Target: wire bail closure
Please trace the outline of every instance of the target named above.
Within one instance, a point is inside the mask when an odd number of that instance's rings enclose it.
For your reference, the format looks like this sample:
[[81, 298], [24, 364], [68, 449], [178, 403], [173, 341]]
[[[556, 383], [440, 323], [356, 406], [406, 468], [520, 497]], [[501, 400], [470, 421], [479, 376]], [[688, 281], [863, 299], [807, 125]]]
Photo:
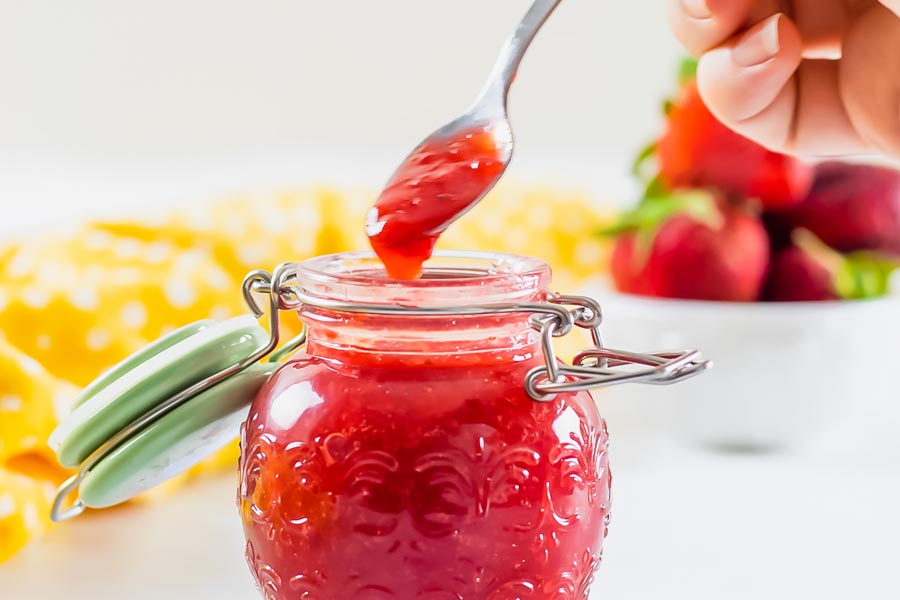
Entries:
[[[445, 316], [526, 313], [532, 328], [539, 332], [544, 364], [531, 370], [523, 383], [529, 396], [537, 402], [551, 402], [556, 395], [627, 383], [670, 385], [695, 376], [711, 367], [711, 362], [702, 359], [698, 351], [687, 350], [644, 354], [611, 349], [605, 346], [601, 330], [603, 318], [601, 307], [596, 300], [581, 296], [551, 294], [546, 302], [530, 303], [470, 305], [447, 307], [415, 307], [381, 304], [367, 304], [327, 300], [310, 295], [296, 284], [297, 263], [283, 263], [270, 273], [261, 269], [250, 272], [242, 282], [243, 299], [256, 319], [269, 315], [269, 339], [265, 345], [246, 358], [163, 401], [106, 441], [81, 464], [78, 472], [60, 486], [51, 509], [51, 519], [55, 522], [66, 521], [83, 513], [86, 507], [80, 497], [66, 507], [66, 501], [75, 492], [93, 467], [147, 427], [200, 394], [267, 358], [269, 362], [278, 362], [304, 345], [306, 341], [306, 329], [280, 348], [279, 315], [281, 311], [295, 311], [306, 305], [341, 312], [382, 315]], [[579, 353], [570, 366], [559, 361], [553, 346], [553, 339], [569, 335], [576, 327], [590, 331], [594, 346]], [[255, 294], [268, 296], [268, 306], [264, 308], [258, 303]]]
[[[257, 271], [263, 277], [249, 286], [253, 291], [270, 294], [273, 305], [282, 310], [297, 310], [306, 305], [333, 311], [382, 315], [435, 316], [457, 316], [512, 313], [531, 313], [530, 324], [540, 335], [545, 364], [530, 371], [525, 380], [526, 392], [537, 402], [550, 402], [557, 394], [575, 392], [627, 383], [639, 383], [655, 385], [671, 385], [698, 375], [712, 366], [711, 362], [704, 360], [699, 351], [686, 350], [652, 353], [639, 353], [610, 349], [605, 346], [601, 330], [603, 315], [600, 303], [589, 297], [570, 295], [551, 294], [545, 303], [490, 304], [424, 308], [382, 304], [367, 304], [335, 301], [312, 297], [299, 287], [290, 285], [292, 279], [296, 278], [296, 264], [287, 264], [276, 270], [280, 277], [267, 278], [265, 272]], [[571, 366], [561, 363], [556, 356], [552, 338], [565, 337], [577, 327], [590, 331], [594, 346], [579, 353]], [[258, 310], [251, 295], [244, 294], [254, 312]]]

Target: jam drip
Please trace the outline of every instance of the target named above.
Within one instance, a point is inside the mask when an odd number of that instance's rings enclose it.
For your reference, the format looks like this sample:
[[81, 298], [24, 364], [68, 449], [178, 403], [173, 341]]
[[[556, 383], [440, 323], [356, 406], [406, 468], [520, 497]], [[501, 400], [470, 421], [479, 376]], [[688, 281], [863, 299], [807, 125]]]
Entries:
[[366, 217], [366, 231], [373, 249], [384, 264], [388, 275], [392, 278], [410, 280], [421, 276], [423, 263], [429, 258], [440, 235], [457, 218], [477, 202], [503, 171], [505, 164], [493, 130], [478, 127], [441, 140], [427, 142], [415, 150], [393, 176]]

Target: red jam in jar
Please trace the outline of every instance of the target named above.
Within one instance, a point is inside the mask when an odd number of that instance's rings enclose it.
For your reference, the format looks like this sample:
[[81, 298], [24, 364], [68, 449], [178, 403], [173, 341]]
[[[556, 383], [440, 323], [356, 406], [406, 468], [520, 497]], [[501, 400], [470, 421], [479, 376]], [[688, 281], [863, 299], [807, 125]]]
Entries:
[[439, 236], [456, 219], [470, 208], [491, 187], [505, 168], [505, 151], [500, 147], [508, 147], [509, 130], [481, 126], [455, 134], [447, 139], [427, 141], [411, 154], [392, 177], [366, 218], [366, 229], [372, 248], [383, 262], [389, 275], [397, 279], [414, 279], [420, 275], [423, 263], [431, 256]]
[[[525, 392], [524, 381], [529, 370], [543, 364], [538, 333], [529, 325], [527, 313], [423, 316], [350, 313], [333, 304], [327, 309], [306, 305], [299, 311], [309, 333], [307, 348], [281, 367], [258, 396], [242, 429], [239, 504], [247, 540], [246, 557], [259, 587], [268, 600], [423, 600], [586, 600], [599, 561], [609, 519], [611, 478], [608, 465], [606, 428], [588, 392], [559, 394], [549, 402], [536, 402]], [[375, 256], [359, 254], [316, 258], [299, 265], [298, 286], [322, 303], [435, 307], [545, 301], [551, 272], [545, 263], [520, 256], [461, 254], [436, 256], [418, 281], [389, 280]]]

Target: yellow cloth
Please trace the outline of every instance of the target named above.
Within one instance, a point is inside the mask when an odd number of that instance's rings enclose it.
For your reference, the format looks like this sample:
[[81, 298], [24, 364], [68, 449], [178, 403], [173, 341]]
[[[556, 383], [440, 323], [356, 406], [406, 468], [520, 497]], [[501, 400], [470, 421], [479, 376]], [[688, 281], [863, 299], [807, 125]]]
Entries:
[[32, 537], [43, 531], [47, 525], [47, 515], [54, 491], [55, 483], [65, 475], [61, 468], [57, 468], [45, 441], [58, 421], [58, 415], [65, 413], [69, 403], [77, 390], [53, 377], [35, 360], [14, 348], [5, 339], [0, 339], [0, 562], [9, 557]]
[[[373, 196], [363, 190], [317, 188], [261, 197], [241, 197], [131, 222], [97, 222], [80, 227], [68, 235], [29, 239], [0, 247], [0, 521], [0, 562], [7, 558], [49, 526], [48, 513], [54, 487], [69, 474], [58, 467], [45, 442], [78, 390], [110, 366], [174, 327], [207, 317], [220, 319], [245, 312], [239, 284], [248, 271], [328, 253], [368, 248], [362, 223]], [[446, 233], [439, 247], [504, 251], [543, 257], [554, 266], [557, 290], [572, 291], [579, 281], [598, 272], [606, 261], [607, 246], [594, 234], [609, 221], [586, 196], [544, 190], [501, 188]], [[235, 467], [238, 447], [235, 443], [192, 472]], [[282, 314], [284, 336], [296, 334], [300, 324], [294, 315]], [[177, 482], [147, 496], [150, 501], [172, 492]], [[561, 352], [571, 356], [574, 346]]]

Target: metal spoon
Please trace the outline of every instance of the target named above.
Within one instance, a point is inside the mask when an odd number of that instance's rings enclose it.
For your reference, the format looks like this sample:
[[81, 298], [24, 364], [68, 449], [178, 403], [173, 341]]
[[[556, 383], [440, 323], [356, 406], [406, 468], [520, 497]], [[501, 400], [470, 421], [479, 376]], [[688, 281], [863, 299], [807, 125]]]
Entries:
[[[482, 193], [463, 211], [459, 213], [450, 221], [445, 226], [456, 220], [480, 202], [501, 178], [512, 158], [514, 142], [507, 110], [508, 94], [523, 57], [538, 32], [562, 0], [536, 0], [511, 36], [506, 40], [487, 83], [472, 106], [461, 116], [440, 128], [425, 139], [418, 148], [453, 138], [463, 132], [479, 128], [492, 132], [496, 143], [498, 160], [502, 162], [503, 167], [494, 179], [488, 183]], [[404, 161], [403, 165], [414, 155], [415, 151]]]

